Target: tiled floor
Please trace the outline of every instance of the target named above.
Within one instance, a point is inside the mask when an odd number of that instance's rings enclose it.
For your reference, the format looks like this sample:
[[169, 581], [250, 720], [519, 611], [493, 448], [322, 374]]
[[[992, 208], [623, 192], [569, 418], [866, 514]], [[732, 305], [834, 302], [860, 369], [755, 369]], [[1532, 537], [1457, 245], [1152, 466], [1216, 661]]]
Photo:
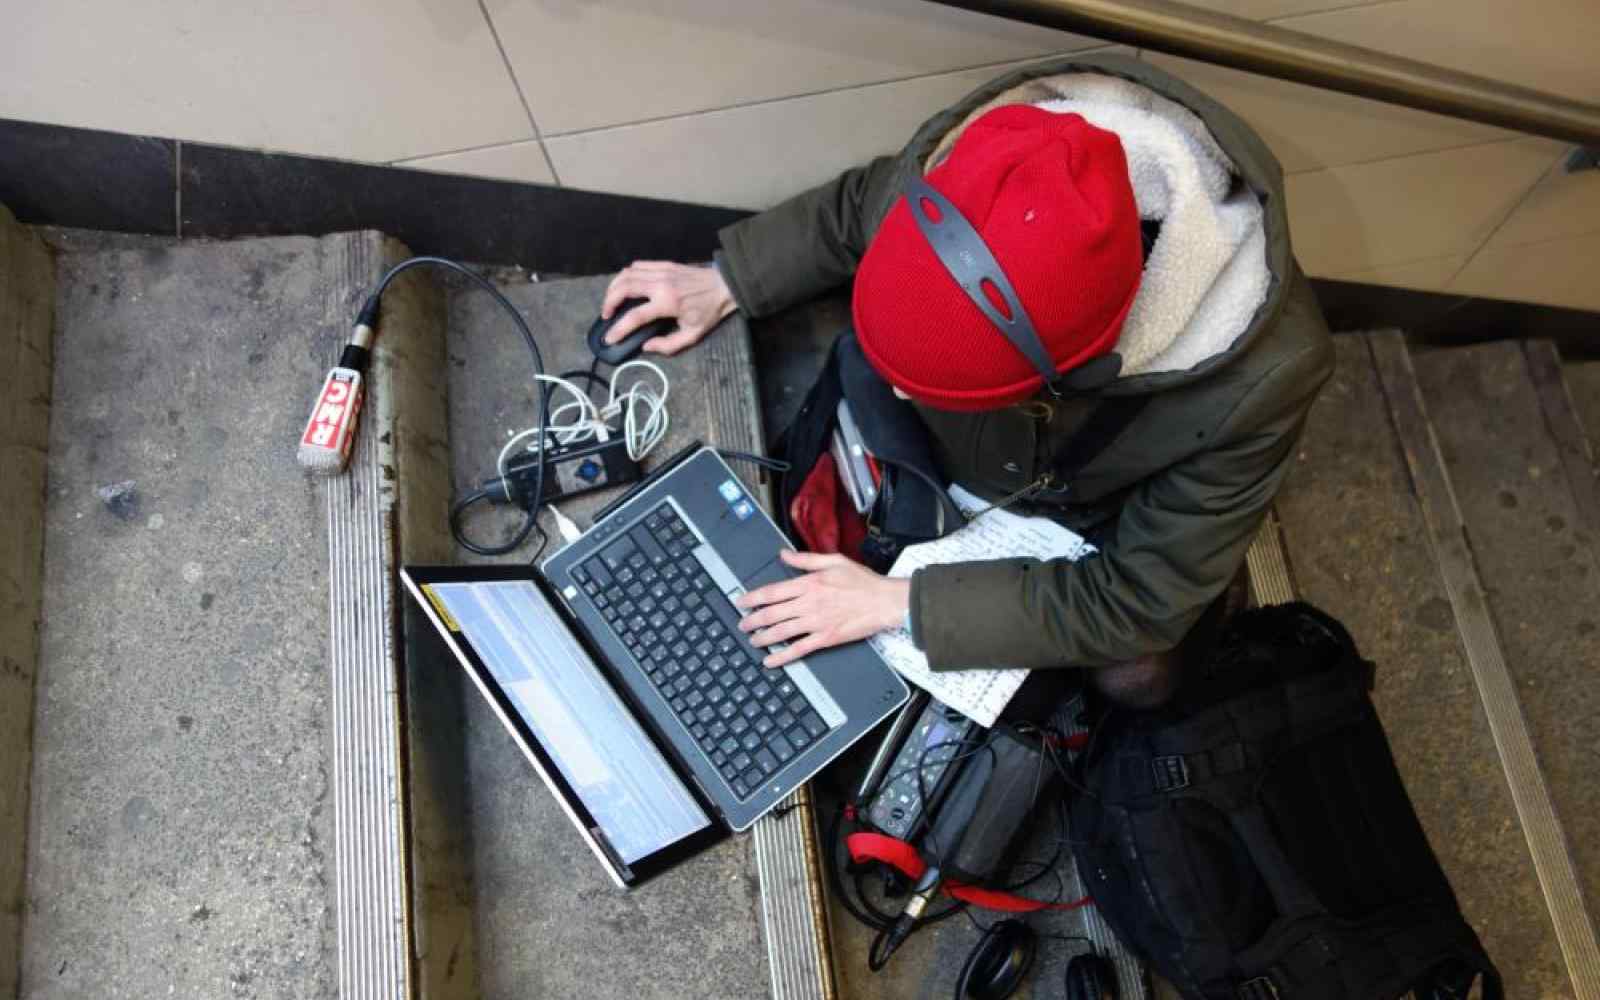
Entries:
[[[176, 0], [16, 0], [0, 50], [0, 116], [412, 166], [425, 169], [763, 209], [872, 155], [894, 150], [920, 121], [983, 80], [1036, 57], [1094, 47], [1098, 41], [917, 0], [446, 0], [400, 6], [373, 0], [307, 0], [295, 9], [197, 6]], [[1523, 246], [1558, 255], [1600, 232], [1600, 172], [1572, 178], [1554, 169], [1565, 150], [1557, 143], [1525, 143], [1509, 132], [1145, 52], [1237, 110], [1262, 132], [1289, 172], [1297, 243], [1312, 274], [1365, 275], [1437, 289], [1492, 269], [1497, 293], [1545, 300], [1570, 295], [1570, 284], [1530, 265], [1513, 269], [1525, 286], [1487, 263]], [[1496, 0], [1200, 0], [1196, 6], [1584, 99], [1600, 94], [1600, 71], [1587, 44], [1593, 6], [1586, 0], [1536, 0], [1512, 6]]]

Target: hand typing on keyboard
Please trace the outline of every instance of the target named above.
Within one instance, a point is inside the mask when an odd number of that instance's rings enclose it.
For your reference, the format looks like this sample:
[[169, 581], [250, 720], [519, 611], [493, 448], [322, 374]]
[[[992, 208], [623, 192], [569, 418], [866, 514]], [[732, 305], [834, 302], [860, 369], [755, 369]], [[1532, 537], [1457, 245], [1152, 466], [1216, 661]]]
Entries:
[[884, 577], [842, 555], [829, 555], [784, 551], [781, 556], [787, 565], [807, 572], [802, 576], [764, 586], [741, 595], [735, 603], [747, 614], [738, 623], [753, 645], [764, 648], [790, 640], [791, 644], [768, 655], [763, 662], [768, 668], [784, 666], [817, 650], [858, 640], [903, 623], [909, 607], [910, 580]]
[[615, 636], [741, 801], [750, 797], [787, 764], [846, 720], [843, 712], [809, 672], [799, 668], [777, 675], [761, 670], [761, 654], [738, 629], [739, 612], [729, 598], [740, 589], [724, 563], [709, 554], [671, 505], [664, 503], [572, 571], [572, 579]]

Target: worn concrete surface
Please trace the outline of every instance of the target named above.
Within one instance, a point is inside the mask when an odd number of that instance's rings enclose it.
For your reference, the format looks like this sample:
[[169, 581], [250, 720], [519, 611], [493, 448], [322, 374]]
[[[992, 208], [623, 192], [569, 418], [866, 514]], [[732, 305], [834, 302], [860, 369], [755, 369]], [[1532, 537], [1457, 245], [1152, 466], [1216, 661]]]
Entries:
[[1580, 520], [1556, 444], [1548, 429], [1519, 344], [1502, 342], [1419, 353], [1413, 361], [1464, 519], [1506, 658], [1590, 907], [1600, 906], [1600, 781], [1594, 772], [1600, 735], [1600, 581], [1591, 540]]
[[1505, 976], [1507, 996], [1549, 999], [1572, 996], [1564, 966], [1457, 634], [1454, 620], [1364, 339], [1350, 335], [1336, 337], [1338, 368], [1312, 412], [1295, 469], [1277, 503], [1289, 561], [1302, 596], [1345, 621], [1365, 655], [1378, 664], [1375, 698], [1398, 764], [1421, 821], [1469, 919]]
[[51, 429], [45, 599], [22, 996], [34, 1000], [128, 997], [330, 997], [333, 993], [326, 732], [326, 550], [322, 507], [294, 462], [294, 442], [348, 317], [333, 314], [322, 240], [290, 238], [205, 245], [68, 253], [60, 257], [55, 414]]
[[[468, 819], [462, 840], [471, 850], [471, 895], [476, 914], [477, 964], [483, 997], [523, 1000], [585, 996], [630, 998], [754, 998], [771, 990], [759, 914], [759, 889], [749, 836], [736, 836], [644, 886], [626, 893], [614, 887], [476, 690], [461, 695], [462, 728], [436, 732], [441, 758], [454, 754], [465, 764], [463, 797]], [[492, 475], [495, 457], [508, 435], [535, 420], [528, 349], [504, 314], [481, 290], [457, 287], [451, 302], [449, 355], [453, 477], [459, 489]], [[587, 367], [590, 357], [582, 339], [598, 308], [606, 278], [534, 284], [523, 282], [501, 286], [528, 317], [551, 372]], [[697, 351], [661, 363], [672, 379], [672, 434], [651, 457], [658, 461], [707, 431]], [[475, 537], [491, 539], [521, 513], [512, 507], [468, 518]], [[611, 494], [561, 507], [581, 521]], [[531, 544], [504, 561], [529, 560], [535, 548]], [[461, 550], [460, 561], [478, 559]]]
[[[1600, 410], [1600, 360], [1568, 360], [1562, 366], [1564, 380], [1574, 409], [1587, 441], [1592, 461], [1590, 471], [1596, 482], [1594, 489], [1600, 493]], [[1591, 508], [1588, 530], [1591, 534], [1590, 550], [1600, 557], [1600, 515]]]
[[1600, 359], [1567, 360], [1564, 366], [1564, 372], [1567, 384], [1580, 418], [1583, 422], [1591, 447], [1600, 446]]
[[20, 968], [25, 855], [32, 751], [32, 724], [42, 588], [46, 461], [51, 385], [55, 265], [47, 248], [0, 205], [0, 471], [0, 576], [0, 998], [15, 994]]

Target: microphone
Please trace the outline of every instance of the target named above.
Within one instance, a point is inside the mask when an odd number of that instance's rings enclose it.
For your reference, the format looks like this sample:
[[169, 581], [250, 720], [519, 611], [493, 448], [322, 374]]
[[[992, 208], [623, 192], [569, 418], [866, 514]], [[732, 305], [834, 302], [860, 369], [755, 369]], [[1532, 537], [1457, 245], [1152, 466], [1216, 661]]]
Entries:
[[297, 454], [298, 464], [314, 475], [329, 477], [342, 473], [347, 466], [357, 429], [365, 392], [364, 375], [370, 361], [378, 301], [375, 295], [364, 304], [355, 324], [351, 340], [345, 347], [338, 363], [328, 373], [300, 439]]

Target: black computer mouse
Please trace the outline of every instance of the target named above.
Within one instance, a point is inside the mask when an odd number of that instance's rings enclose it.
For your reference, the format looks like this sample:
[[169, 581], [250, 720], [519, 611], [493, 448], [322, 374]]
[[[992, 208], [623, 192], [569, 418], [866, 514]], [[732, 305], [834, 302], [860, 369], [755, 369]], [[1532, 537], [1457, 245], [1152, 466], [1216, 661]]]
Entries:
[[1031, 927], [1015, 919], [1004, 919], [991, 926], [967, 960], [962, 976], [964, 996], [972, 1000], [1002, 1000], [1015, 992], [1031, 967], [1036, 953], [1037, 935]]
[[1069, 961], [1066, 972], [1066, 997], [1070, 1000], [1117, 1000], [1119, 992], [1115, 969], [1109, 959], [1097, 953], [1088, 953], [1075, 956]]
[[651, 321], [613, 345], [605, 343], [603, 337], [620, 318], [632, 309], [649, 300], [642, 298], [631, 298], [621, 302], [609, 320], [597, 317], [587, 335], [588, 348], [603, 363], [614, 366], [622, 364], [637, 355], [646, 341], [672, 332], [676, 326], [674, 319], [662, 319]]

